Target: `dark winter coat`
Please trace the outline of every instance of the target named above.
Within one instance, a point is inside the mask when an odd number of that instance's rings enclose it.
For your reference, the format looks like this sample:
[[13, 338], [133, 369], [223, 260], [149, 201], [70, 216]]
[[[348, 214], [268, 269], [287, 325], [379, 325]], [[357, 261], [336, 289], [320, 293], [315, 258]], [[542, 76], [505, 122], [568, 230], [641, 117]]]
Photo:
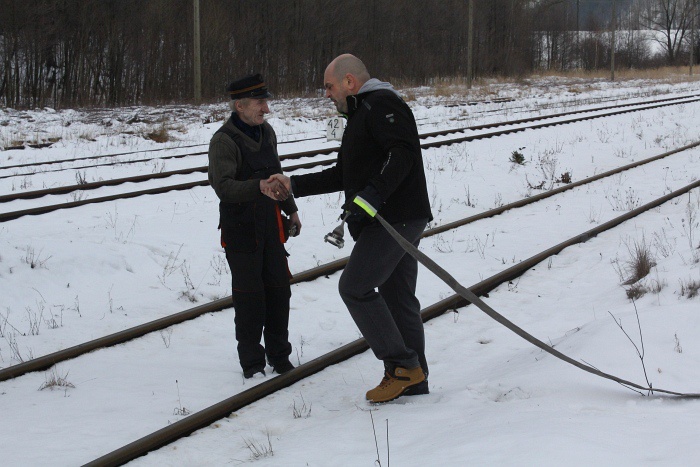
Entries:
[[[241, 149], [228, 134], [232, 133], [238, 135], [241, 146], [253, 153], [259, 152], [264, 143], [271, 145], [274, 149], [276, 157], [277, 140], [273, 128], [266, 122], [259, 126], [262, 134], [259, 142], [251, 138], [233, 124], [230, 118], [222, 127], [223, 131], [219, 131], [211, 138], [208, 156], [209, 161], [208, 172], [208, 178], [211, 185], [222, 202], [229, 203], [251, 202], [266, 197], [260, 192], [259, 183], [260, 176], [250, 180], [240, 175], [243, 164]], [[280, 206], [287, 215], [298, 211], [292, 197], [280, 202]], [[281, 165], [278, 170], [281, 174]]]
[[[292, 177], [294, 195], [298, 197], [344, 190], [346, 202], [352, 201], [357, 193], [370, 185], [375, 188], [383, 202], [377, 212], [390, 223], [419, 219], [432, 219], [417, 128], [413, 114], [409, 107], [394, 91], [384, 89], [347, 96], [348, 108], [348, 118], [336, 165], [320, 172]], [[362, 226], [349, 225], [353, 237], [357, 237]]]
[[[260, 140], [256, 141], [239, 128], [229, 119], [226, 123], [212, 138], [210, 143], [208, 175], [210, 183], [220, 199], [220, 225], [222, 232], [222, 245], [229, 247], [234, 251], [254, 251], [268, 229], [281, 232], [279, 237], [284, 241], [283, 223], [277, 201], [271, 199], [260, 192], [259, 184], [261, 179], [267, 179], [272, 173], [283, 173], [276, 149], [276, 136], [271, 126], [266, 122], [259, 126]], [[278, 204], [286, 214], [292, 214], [298, 210], [291, 196]]]

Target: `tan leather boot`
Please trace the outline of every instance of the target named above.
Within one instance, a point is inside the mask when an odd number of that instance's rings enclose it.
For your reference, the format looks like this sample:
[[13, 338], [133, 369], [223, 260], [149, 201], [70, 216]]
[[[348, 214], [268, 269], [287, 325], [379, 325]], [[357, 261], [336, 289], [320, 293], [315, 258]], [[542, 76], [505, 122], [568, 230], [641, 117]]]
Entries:
[[379, 385], [375, 388], [367, 392], [366, 399], [372, 403], [378, 403], [387, 402], [402, 396], [407, 389], [420, 383], [425, 380], [425, 375], [421, 367], [417, 366], [416, 368], [408, 369], [401, 367], [396, 367], [393, 374], [387, 371]]

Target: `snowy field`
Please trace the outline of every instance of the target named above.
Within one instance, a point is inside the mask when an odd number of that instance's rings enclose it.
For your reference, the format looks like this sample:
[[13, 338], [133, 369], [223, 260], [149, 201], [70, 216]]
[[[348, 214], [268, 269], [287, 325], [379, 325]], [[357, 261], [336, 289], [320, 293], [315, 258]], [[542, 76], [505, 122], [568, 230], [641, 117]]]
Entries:
[[[382, 365], [368, 352], [332, 367], [132, 463], [140, 466], [283, 465], [287, 466], [562, 465], [696, 465], [700, 459], [700, 401], [636, 392], [579, 370], [532, 346], [470, 305], [427, 322], [426, 335], [431, 393], [370, 407], [363, 396], [382, 379]], [[0, 223], [0, 367], [4, 368], [231, 295], [230, 275], [218, 237], [218, 200], [209, 186], [79, 207]], [[635, 383], [686, 393], [700, 393], [700, 297], [696, 296], [700, 282], [700, 189], [696, 189], [592, 239], [548, 259], [518, 279], [491, 292], [485, 301], [511, 321], [568, 356]], [[70, 466], [83, 464], [265, 380], [244, 380], [237, 360], [232, 308], [31, 374], [0, 383], [0, 466]], [[687, 103], [423, 150], [435, 227], [561, 186], [567, 176], [575, 181], [699, 141], [700, 103]], [[0, 148], [25, 147], [0, 151], [0, 195], [205, 165], [206, 155], [169, 159], [171, 155], [206, 151], [210, 137], [228, 115], [223, 104], [56, 111], [0, 109]], [[468, 287], [559, 243], [699, 179], [700, 148], [694, 148], [507, 213], [424, 239], [419, 248]], [[404, 89], [422, 133], [616, 104], [700, 93], [700, 82], [597, 81], [548, 79], [518, 84], [487, 83], [466, 94], [457, 87]], [[338, 274], [293, 286], [290, 332], [293, 364], [305, 363], [361, 336], [337, 293]], [[287, 244], [293, 274], [350, 254], [351, 238], [340, 251], [322, 240], [336, 225], [343, 196], [336, 194], [298, 199], [303, 232]], [[331, 102], [318, 98], [271, 100], [269, 121], [277, 132], [281, 154], [332, 146], [325, 138], [325, 119], [333, 115]], [[26, 200], [0, 204], [3, 212], [144, 188], [137, 184], [54, 196], [52, 200]], [[454, 293], [428, 270], [420, 268], [417, 293], [423, 308]], [[647, 276], [629, 285], [638, 250], [647, 251], [653, 266]], [[201, 173], [143, 185], [149, 187], [205, 179]], [[86, 160], [33, 167], [4, 167], [76, 158]], [[108, 154], [116, 164], [99, 166], [85, 158]], [[632, 303], [627, 291], [634, 287], [648, 291]], [[160, 144], [148, 135], [167, 135]]]

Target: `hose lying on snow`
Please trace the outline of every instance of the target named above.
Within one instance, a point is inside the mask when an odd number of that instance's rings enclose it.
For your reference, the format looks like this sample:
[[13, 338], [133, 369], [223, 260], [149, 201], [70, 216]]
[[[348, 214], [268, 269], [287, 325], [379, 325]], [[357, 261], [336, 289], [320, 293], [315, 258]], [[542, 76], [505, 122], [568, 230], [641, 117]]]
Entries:
[[683, 393], [657, 388], [647, 387], [631, 382], [601, 371], [589, 365], [576, 361], [536, 338], [501, 315], [488, 305], [472, 292], [458, 283], [451, 275], [400, 235], [391, 225], [378, 214], [374, 216], [388, 232], [400, 245], [405, 251], [436, 275], [459, 295], [477, 307], [490, 317], [527, 341], [554, 356], [589, 373], [614, 381], [622, 385], [646, 391], [663, 393], [690, 398], [700, 398], [700, 393]]

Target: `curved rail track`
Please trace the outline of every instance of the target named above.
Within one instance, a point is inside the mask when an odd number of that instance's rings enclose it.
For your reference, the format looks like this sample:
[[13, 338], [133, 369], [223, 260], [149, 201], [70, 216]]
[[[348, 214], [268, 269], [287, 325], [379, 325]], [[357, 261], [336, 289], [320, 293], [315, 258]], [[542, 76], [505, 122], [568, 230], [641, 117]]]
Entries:
[[[526, 123], [545, 119], [562, 117], [582, 113], [608, 110], [616, 108], [647, 105], [694, 98], [697, 94], [660, 99], [643, 102], [626, 103], [589, 109], [565, 112], [517, 120], [443, 130], [419, 135], [423, 138], [443, 135], [470, 130], [474, 131], [508, 125]], [[75, 158], [51, 161], [20, 164], [8, 166], [0, 166], [0, 170], [40, 166], [89, 160], [96, 160], [140, 153], [162, 151], [166, 149], [159, 148], [137, 151], [93, 156], [82, 158]], [[132, 163], [140, 163], [163, 159], [175, 159], [191, 156], [206, 155], [207, 151], [198, 152], [154, 158], [139, 159], [124, 161], [106, 162], [108, 163], [76, 167], [70, 167], [69, 170], [76, 170], [95, 167]], [[336, 151], [338, 146], [331, 148], [325, 148], [286, 155], [281, 158], [299, 158], [314, 155], [326, 155]], [[326, 138], [321, 136], [277, 143], [278, 145], [295, 143]], [[0, 176], [0, 179], [17, 176], [25, 176], [31, 174], [14, 174], [10, 175]], [[202, 146], [207, 144], [197, 144], [195, 145], [182, 146], [174, 149]], [[87, 188], [82, 186], [73, 188], [74, 190]], [[451, 106], [466, 105], [472, 105], [468, 104], [455, 104]], [[200, 171], [201, 166], [193, 171]], [[67, 169], [58, 169], [55, 171], [61, 171]], [[51, 171], [41, 171], [45, 173]], [[4, 202], [1, 197], [0, 202]]]
[[[92, 351], [123, 343], [155, 331], [196, 318], [204, 314], [223, 310], [231, 307], [231, 296], [224, 298], [103, 337], [15, 365], [0, 370], [0, 381], [5, 381], [31, 372], [45, 370], [57, 363], [71, 359]], [[691, 144], [613, 169], [573, 183], [526, 198], [465, 218], [426, 230], [422, 237], [425, 238], [481, 220], [496, 216], [510, 210], [528, 205], [554, 196], [570, 190], [653, 162], [690, 149], [700, 146], [700, 140]], [[348, 261], [345, 257], [294, 275], [290, 283], [294, 284], [309, 281], [331, 274], [343, 268]]]
[[[137, 154], [206, 146], [208, 143], [195, 144], [179, 146], [175, 148], [156, 148], [125, 152], [59, 160], [18, 164], [5, 166], [0, 166], [0, 170], [29, 167], [38, 167], [42, 165], [50, 165], [88, 160], [96, 160]], [[624, 100], [618, 96], [587, 99], [583, 101], [574, 99], [562, 102], [538, 104], [534, 107], [523, 106], [507, 108], [508, 112], [521, 110], [529, 112], [557, 107], [567, 107], [599, 104], [604, 102]], [[144, 159], [133, 160], [77, 167], [73, 167], [69, 169], [80, 169], [118, 164], [146, 162], [158, 159], [168, 159], [207, 154], [205, 151], [186, 154]], [[448, 107], [474, 106], [481, 104], [501, 104], [518, 101], [512, 98], [496, 98], [491, 100], [458, 102], [444, 105]], [[287, 141], [279, 141], [277, 145], [290, 144], [315, 140], [324, 139], [326, 136], [314, 136]], [[0, 176], [0, 179], [18, 176], [31, 175], [29, 174], [15, 174], [11, 175]], [[631, 99], [647, 98], [654, 94], [647, 94], [641, 97], [637, 96]], [[501, 110], [478, 111], [479, 114], [490, 113]], [[422, 120], [430, 119], [426, 117], [421, 119], [416, 119], [419, 126]], [[680, 99], [685, 97], [680, 96], [666, 99]], [[646, 103], [658, 102], [662, 100], [646, 101]], [[620, 105], [633, 105], [641, 103], [619, 104]], [[5, 148], [5, 150], [18, 149], [20, 148]], [[45, 148], [46, 145], [39, 145]], [[38, 145], [29, 145], [33, 147]], [[41, 171], [45, 173], [50, 171]]]
[[[254, 387], [221, 401], [107, 454], [84, 465], [87, 466], [116, 466], [128, 462], [169, 444], [198, 430], [206, 427], [240, 409], [304, 379], [330, 366], [346, 360], [369, 349], [364, 339], [361, 338], [299, 366], [284, 375], [279, 375], [263, 382]], [[659, 198], [543, 251], [499, 273], [468, 288], [469, 292], [477, 297], [482, 296], [499, 285], [518, 277], [531, 268], [568, 247], [588, 240], [622, 223], [694, 189], [700, 187], [700, 181], [696, 181], [680, 189]], [[423, 321], [427, 321], [455, 308], [467, 305], [468, 301], [459, 295], [452, 295], [422, 310]], [[688, 397], [699, 397], [699, 394], [685, 394], [661, 391]]]
[[[179, 439], [277, 391], [293, 384], [336, 363], [343, 361], [366, 350], [367, 346], [363, 339], [359, 339], [302, 365], [290, 373], [272, 378], [257, 386], [222, 401], [97, 459], [86, 465], [120, 465]], [[58, 362], [104, 347], [117, 344], [198, 316], [205, 313], [230, 308], [231, 304], [229, 297], [93, 341], [18, 365], [0, 370], [0, 381], [16, 377], [22, 374], [48, 368]], [[697, 181], [667, 195], [541, 252], [522, 262], [470, 287], [470, 291], [478, 296], [483, 295], [504, 282], [514, 279], [540, 262], [570, 246], [587, 240], [669, 200], [700, 186]], [[500, 214], [505, 211], [532, 203], [585, 184], [628, 170], [700, 145], [700, 141], [683, 147], [637, 162], [528, 198], [429, 230], [423, 236], [434, 235], [475, 221]], [[461, 296], [453, 295], [424, 309], [421, 314], [426, 321], [453, 309], [468, 304]], [[298, 274], [294, 278], [294, 282], [301, 282], [342, 269], [348, 259], [344, 258]], [[435, 147], [453, 143], [435, 142]]]
[[[495, 137], [529, 130], [554, 126], [667, 106], [698, 102], [700, 98], [694, 95], [680, 98], [660, 99], [652, 103], [632, 104], [568, 112], [542, 117], [534, 117], [506, 122], [500, 122], [464, 128], [438, 131], [421, 135], [422, 139], [445, 136], [470, 130], [475, 131], [510, 125], [525, 125], [533, 122], [597, 111], [602, 111], [624, 107], [628, 108], [600, 114], [583, 116], [551, 122], [547, 122], [473, 135], [462, 136], [420, 144], [424, 149]], [[28, 215], [37, 215], [83, 205], [136, 197], [151, 194], [158, 194], [176, 190], [184, 190], [209, 184], [207, 180], [191, 182], [101, 197], [8, 212], [0, 213], [0, 223]], [[155, 174], [151, 174], [91, 183], [39, 190], [0, 196], [0, 203], [87, 190], [133, 182], [140, 182], [173, 176], [208, 171], [205, 166]], [[284, 161], [319, 155], [326, 155], [337, 151], [337, 146], [327, 149], [306, 151], [279, 156]], [[283, 167], [287, 173], [295, 170], [333, 164], [336, 159], [330, 159]]]

